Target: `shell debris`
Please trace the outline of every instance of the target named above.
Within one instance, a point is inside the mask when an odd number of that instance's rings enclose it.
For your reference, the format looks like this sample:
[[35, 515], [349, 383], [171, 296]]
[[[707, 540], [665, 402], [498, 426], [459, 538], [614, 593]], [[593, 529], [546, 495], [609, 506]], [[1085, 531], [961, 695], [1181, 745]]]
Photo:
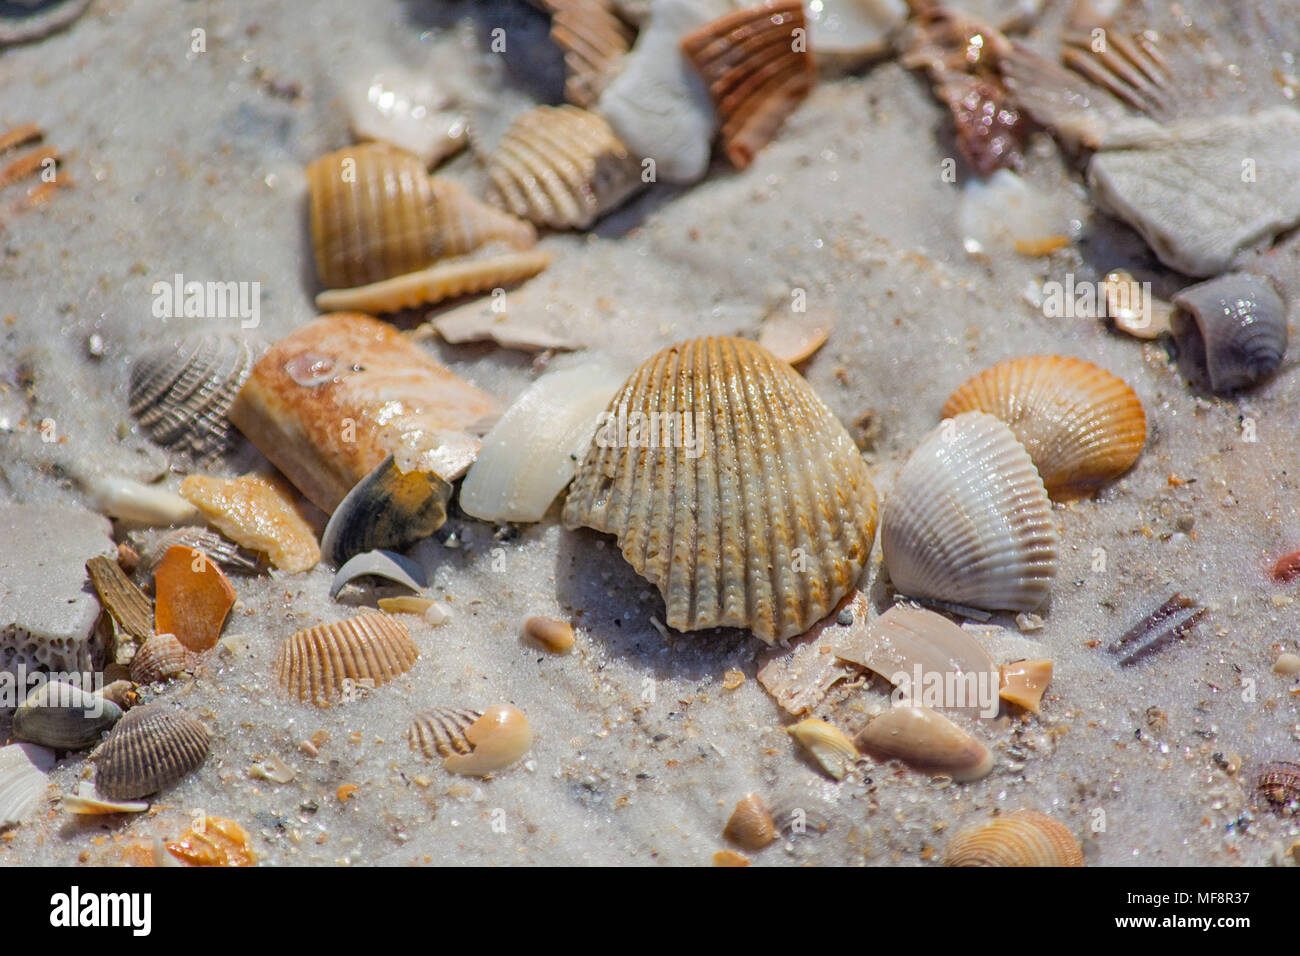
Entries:
[[173, 634], [188, 650], [198, 652], [209, 650], [217, 644], [227, 617], [236, 600], [236, 593], [219, 566], [208, 558], [204, 552], [178, 545], [170, 547], [154, 571], [156, 600], [155, 611], [155, 632], [159, 634]]
[[1108, 651], [1118, 656], [1120, 666], [1129, 666], [1164, 648], [1175, 641], [1184, 639], [1195, 625], [1208, 611], [1194, 599], [1181, 593], [1175, 593], [1160, 606], [1134, 625], [1109, 646]]
[[418, 714], [412, 723], [408, 735], [412, 749], [419, 750], [429, 759], [443, 758], [443, 768], [457, 775], [484, 776], [510, 766], [525, 754], [533, 742], [531, 729], [523, 714], [512, 705], [496, 705], [482, 712], [472, 710], [438, 707]]
[[241, 825], [234, 821], [217, 817], [205, 816], [176, 841], [168, 843], [166, 848], [174, 857], [191, 866], [240, 867], [256, 865], [257, 856], [250, 843], [249, 835]]
[[915, 768], [936, 775], [947, 775], [960, 782], [979, 780], [988, 775], [994, 767], [994, 756], [981, 742], [938, 712], [911, 703], [891, 707], [868, 723], [853, 740], [860, 752], [882, 759], [898, 759]]
[[842, 780], [853, 767], [859, 758], [857, 749], [849, 738], [837, 728], [825, 721], [815, 718], [807, 718], [785, 729], [809, 752], [823, 770], [836, 780]]
[[86, 567], [94, 587], [104, 607], [123, 630], [139, 640], [145, 640], [153, 635], [154, 606], [152, 601], [128, 578], [126, 573], [115, 560], [102, 556], [96, 556], [87, 561]]
[[266, 554], [274, 566], [290, 572], [305, 572], [319, 563], [321, 552], [311, 527], [295, 506], [292, 490], [278, 475], [266, 476], [251, 474], [235, 478], [223, 478], [192, 474], [183, 480], [179, 489], [181, 496], [195, 505], [208, 521], [226, 536], [244, 548]]
[[1000, 669], [1000, 683], [999, 696], [1004, 700], [1036, 714], [1040, 713], [1040, 702], [1053, 676], [1053, 663], [1049, 659], [1019, 661], [1004, 665]]
[[998, 817], [990, 822], [966, 829], [954, 836], [946, 850], [944, 862], [946, 866], [963, 867], [1080, 867], [1084, 865], [1082, 849], [1077, 839], [1063, 824], [1037, 811], [1019, 810]]

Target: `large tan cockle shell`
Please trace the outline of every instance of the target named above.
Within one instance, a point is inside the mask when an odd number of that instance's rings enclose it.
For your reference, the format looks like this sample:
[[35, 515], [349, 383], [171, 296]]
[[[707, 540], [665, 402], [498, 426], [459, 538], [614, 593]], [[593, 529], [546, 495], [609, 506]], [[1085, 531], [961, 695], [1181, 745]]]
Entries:
[[1135, 462], [1146, 440], [1146, 418], [1140, 398], [1123, 380], [1090, 362], [1060, 355], [1042, 355], [1004, 360], [970, 379], [952, 394], [942, 410], [945, 419], [969, 411], [984, 411], [1006, 422], [1029, 454], [1052, 498], [1083, 496], [1126, 471]]
[[297, 632], [287, 639], [276, 662], [275, 673], [280, 685], [297, 699], [324, 707], [331, 706], [368, 682], [373, 686], [384, 684], [409, 670], [420, 654], [404, 623], [387, 614], [368, 612], [335, 623], [320, 625]]
[[616, 536], [623, 554], [636, 571], [655, 584], [665, 599], [668, 626], [684, 631], [723, 626], [747, 627], [768, 643], [801, 633], [826, 614], [854, 585], [866, 564], [876, 529], [876, 494], [865, 463], [843, 427], [798, 372], [751, 341], [728, 337], [706, 337], [673, 345], [644, 362], [615, 396], [578, 472], [562, 516], [567, 527], [585, 526]]

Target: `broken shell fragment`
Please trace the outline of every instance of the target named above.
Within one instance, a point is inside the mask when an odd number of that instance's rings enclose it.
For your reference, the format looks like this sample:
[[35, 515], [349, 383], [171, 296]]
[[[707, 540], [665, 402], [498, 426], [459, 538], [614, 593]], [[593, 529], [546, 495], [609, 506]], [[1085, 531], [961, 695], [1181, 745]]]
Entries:
[[1120, 666], [1129, 666], [1159, 651], [1177, 641], [1185, 639], [1192, 629], [1208, 611], [1193, 598], [1176, 592], [1160, 606], [1135, 624], [1108, 647], [1109, 652], [1118, 656]]
[[[226, 569], [247, 572], [258, 571], [259, 561], [257, 555], [245, 552], [237, 545], [211, 529], [194, 526], [185, 526], [162, 532], [151, 530], [133, 538], [140, 541], [141, 561], [137, 571], [137, 580], [152, 581], [155, 570], [169, 549], [177, 545], [200, 551], [210, 560]], [[202, 516], [195, 510], [195, 517]]]
[[394, 597], [378, 598], [377, 603], [380, 611], [387, 613], [409, 613], [423, 616], [435, 603], [432, 599], [415, 596], [400, 596]]
[[167, 844], [167, 850], [175, 857], [192, 866], [243, 867], [256, 865], [257, 856], [251, 847], [247, 832], [236, 822], [224, 818], [204, 816], [201, 826], [197, 824], [185, 833], [178, 841]]
[[539, 106], [515, 119], [486, 163], [488, 176], [494, 190], [493, 200], [513, 214], [554, 229], [585, 229], [618, 206], [643, 186], [640, 163], [617, 138], [607, 122], [597, 114], [572, 106]]
[[1108, 273], [1101, 286], [1106, 305], [1106, 313], [1120, 330], [1136, 338], [1147, 340], [1157, 339], [1162, 333], [1170, 331], [1172, 308], [1169, 303], [1156, 298], [1128, 272], [1117, 270]]
[[966, 829], [953, 837], [945, 853], [945, 865], [953, 867], [1080, 867], [1084, 865], [1082, 849], [1077, 839], [1063, 824], [1037, 811], [1019, 810], [998, 817], [987, 823]]
[[1174, 313], [1172, 329], [1179, 345], [1188, 350], [1194, 363], [1206, 369], [1213, 392], [1224, 393], [1252, 386], [1274, 374], [1283, 359], [1288, 341], [1287, 308], [1269, 278], [1238, 271], [1183, 289], [1172, 300], [1183, 311]]
[[721, 122], [721, 140], [725, 154], [735, 168], [746, 168], [815, 85], [816, 71], [806, 40], [807, 30], [802, 0], [771, 0], [732, 12], [693, 31], [682, 39], [680, 48], [705, 81]]
[[304, 495], [326, 512], [331, 514], [351, 489], [392, 453], [402, 470], [433, 471], [448, 482], [460, 477], [478, 452], [480, 435], [493, 425], [500, 411], [495, 400], [449, 371], [390, 325], [364, 315], [336, 313], [308, 322], [274, 345], [257, 365], [232, 407], [231, 419]]
[[325, 708], [354, 696], [362, 681], [369, 681], [374, 686], [382, 685], [409, 671], [420, 654], [404, 623], [386, 614], [367, 612], [339, 622], [315, 626], [295, 633], [285, 641], [275, 665], [276, 680], [292, 697]]
[[133, 583], [115, 560], [102, 556], [95, 556], [87, 562], [86, 567], [101, 603], [122, 629], [137, 639], [145, 640], [154, 634], [153, 623], [154, 613], [153, 602]]
[[64, 795], [61, 801], [61, 808], [66, 812], [78, 815], [106, 815], [126, 813], [138, 813], [148, 811], [150, 804], [146, 801], [114, 801], [103, 796], [96, 791], [91, 781], [79, 781], [77, 793]]
[[756, 793], [750, 792], [737, 803], [723, 831], [725, 837], [745, 849], [751, 851], [756, 851], [773, 842], [777, 837], [776, 825], [770, 812], [762, 798]]
[[173, 634], [163, 633], [151, 637], [141, 645], [130, 664], [130, 678], [137, 684], [151, 684], [167, 680], [191, 669], [196, 665], [199, 656], [185, 647]]
[[1004, 700], [1037, 714], [1040, 712], [1041, 699], [1052, 678], [1053, 665], [1051, 660], [1023, 660], [1004, 665], [1000, 669], [1000, 685], [999, 696]]
[[938, 712], [913, 704], [905, 704], [892, 707], [871, 721], [853, 740], [859, 751], [884, 760], [898, 759], [916, 769], [936, 775], [947, 775], [960, 782], [974, 781], [987, 776], [994, 767], [994, 759], [990, 751], [979, 741]]
[[132, 709], [117, 723], [112, 732], [95, 753], [97, 764], [95, 786], [98, 792], [113, 800], [134, 800], [168, 788], [178, 782], [204, 762], [209, 752], [210, 734], [203, 724], [188, 714], [158, 703]]
[[909, 18], [908, 4], [902, 0], [822, 0], [804, 5], [808, 21], [809, 45], [816, 54], [819, 67], [831, 62], [839, 69], [851, 69], [870, 59], [886, 53], [897, 30]]
[[155, 613], [155, 633], [172, 634], [190, 651], [200, 652], [211, 649], [218, 642], [225, 621], [236, 600], [236, 593], [220, 568], [201, 551], [181, 546], [174, 546], [168, 550], [154, 572], [156, 600]]
[[330, 597], [335, 599], [345, 586], [358, 578], [374, 576], [402, 585], [416, 592], [427, 585], [427, 575], [420, 564], [398, 553], [381, 550], [376, 550], [352, 556], [338, 571], [331, 582]]
[[635, 34], [618, 16], [609, 0], [534, 0], [551, 15], [551, 40], [563, 51], [566, 70], [565, 96], [569, 102], [584, 108], [591, 107], [609, 82], [618, 72]]
[[49, 681], [36, 688], [14, 713], [12, 731], [14, 738], [58, 750], [79, 750], [99, 742], [103, 733], [113, 727], [123, 716], [122, 709], [98, 694], [85, 691], [72, 684], [56, 681]]
[[417, 715], [410, 728], [409, 738], [412, 749], [418, 749], [429, 759], [442, 756], [444, 768], [453, 773], [470, 776], [483, 776], [505, 768], [519, 759], [531, 747], [532, 735], [527, 720], [519, 710], [509, 705], [496, 705], [481, 713], [473, 710], [445, 708], [435, 708]]
[[836, 780], [842, 780], [859, 758], [858, 752], [851, 740], [833, 725], [816, 718], [807, 718], [785, 729], [809, 752], [823, 770]]
[[570, 649], [575, 642], [573, 627], [566, 622], [552, 618], [541, 616], [536, 616], [528, 618], [524, 625], [524, 632], [531, 639], [552, 652], [562, 653]]
[[247, 475], [237, 478], [222, 478], [191, 474], [181, 483], [180, 494], [194, 504], [209, 522], [229, 538], [249, 550], [265, 553], [274, 566], [290, 572], [305, 572], [318, 564], [321, 551], [311, 527], [295, 507], [292, 489], [278, 476]]
[[728, 336], [685, 341], [657, 353], [637, 370], [610, 403], [605, 420], [579, 468], [563, 512], [564, 523], [615, 535], [623, 554], [635, 570], [658, 587], [665, 600], [668, 626], [684, 631], [723, 626], [747, 627], [768, 644], [803, 632], [830, 611], [853, 587], [866, 564], [876, 528], [876, 497], [865, 462], [841, 424], [797, 371], [752, 342]]
[[415, 155], [425, 168], [432, 168], [467, 145], [467, 119], [453, 108], [452, 98], [425, 76], [405, 69], [386, 67], [381, 71], [369, 74], [360, 82], [348, 84], [343, 91], [343, 99], [353, 137], [360, 141], [377, 141], [389, 144]]
[[777, 357], [793, 365], [797, 365], [807, 360], [825, 343], [831, 331], [831, 325], [824, 323], [817, 323], [781, 312], [769, 316], [761, 323], [758, 340], [759, 344]]
[[54, 751], [31, 743], [14, 743], [0, 748], [0, 827], [23, 823], [35, 809], [46, 791], [48, 776], [56, 761]]
[[327, 559], [339, 566], [358, 554], [381, 549], [400, 551], [436, 532], [446, 521], [451, 486], [432, 471], [400, 471], [391, 453], [351, 490], [335, 510], [326, 527], [321, 544]]
[[144, 484], [133, 480], [114, 476], [86, 475], [81, 479], [94, 508], [111, 517], [152, 526], [164, 526], [191, 524], [201, 519], [198, 511], [186, 500], [162, 487]]
[[910, 596], [989, 610], [1033, 611], [1046, 599], [1057, 563], [1056, 536], [1050, 501], [1028, 453], [1005, 423], [983, 412], [966, 412], [942, 423], [926, 437], [906, 462], [882, 511], [881, 546], [894, 588]]
[[969, 379], [950, 396], [941, 412], [946, 419], [970, 411], [984, 411], [1004, 421], [1027, 451], [1049, 495], [1056, 498], [1081, 496], [1128, 470], [1139, 456], [1146, 439], [1146, 416], [1140, 400], [1128, 383], [1090, 362], [1058, 355], [1040, 355], [1006, 360]]

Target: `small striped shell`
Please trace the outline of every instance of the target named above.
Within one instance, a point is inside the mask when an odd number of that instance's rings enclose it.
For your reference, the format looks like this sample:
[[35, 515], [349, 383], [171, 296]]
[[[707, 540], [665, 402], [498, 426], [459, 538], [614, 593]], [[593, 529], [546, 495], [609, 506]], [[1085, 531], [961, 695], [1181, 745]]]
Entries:
[[453, 773], [472, 776], [482, 776], [508, 766], [520, 758], [532, 744], [531, 730], [523, 714], [511, 705], [496, 705], [483, 712], [466, 709], [438, 707], [418, 714], [412, 723], [408, 736], [412, 748], [420, 751], [429, 759], [443, 758], [443, 767]]
[[575, 479], [562, 516], [567, 527], [585, 526], [617, 537], [623, 556], [665, 597], [667, 625], [683, 631], [725, 626], [747, 627], [768, 644], [803, 632], [825, 615], [853, 587], [866, 564], [876, 529], [876, 495], [865, 463], [846, 431], [801, 375], [755, 343], [732, 337], [707, 337], [672, 345], [643, 363], [612, 400]]
[[1037, 811], [1019, 810], [999, 817], [989, 822], [960, 832], [949, 843], [945, 856], [945, 865], [957, 867], [1082, 867], [1084, 863], [1082, 849], [1077, 839], [1063, 824]]
[[536, 4], [551, 14], [551, 40], [563, 50], [566, 73], [565, 96], [569, 102], [584, 108], [591, 107], [612, 77], [621, 69], [623, 59], [633, 43], [634, 33], [618, 16], [609, 0], [535, 0]]
[[409, 670], [419, 656], [418, 648], [402, 621], [381, 613], [363, 613], [345, 620], [298, 631], [286, 640], [275, 666], [276, 677], [281, 686], [299, 700], [325, 708], [348, 696], [351, 688], [359, 686], [361, 681], [370, 681], [376, 686], [386, 683]]
[[145, 641], [138, 650], [130, 663], [130, 679], [139, 684], [151, 684], [169, 679], [194, 667], [200, 656], [189, 650], [172, 634], [158, 634]]
[[364, 285], [421, 270], [440, 259], [467, 253], [490, 241], [499, 240], [522, 249], [534, 244], [536, 236], [532, 226], [473, 198], [461, 185], [441, 177], [430, 177], [418, 157], [382, 142], [353, 145], [319, 158], [307, 167], [313, 247], [319, 280], [326, 289], [341, 289]]
[[171, 547], [181, 546], [201, 551], [212, 561], [225, 569], [252, 572], [258, 570], [259, 562], [257, 555], [243, 551], [236, 543], [209, 529], [195, 526], [184, 526], [161, 532], [150, 530], [131, 535], [131, 539], [138, 543], [141, 559], [136, 572], [137, 580], [151, 581], [156, 568]]
[[615, 135], [607, 122], [596, 114], [570, 105], [554, 107], [542, 105], [519, 116], [511, 125], [487, 162], [487, 173], [494, 191], [493, 199], [509, 212], [553, 229], [584, 229], [626, 200], [642, 186], [640, 163]]
[[95, 787], [99, 793], [113, 800], [132, 800], [141, 798], [172, 786], [203, 763], [209, 753], [210, 733], [196, 718], [161, 703], [156, 703], [130, 710], [117, 724], [110, 735], [96, 752], [97, 765]]
[[443, 300], [511, 286], [544, 270], [550, 262], [550, 254], [541, 250], [529, 250], [481, 258], [439, 262], [423, 269], [353, 288], [324, 290], [316, 295], [316, 306], [323, 312], [359, 312], [382, 314], [438, 303]]
[[235, 334], [195, 333], [175, 342], [148, 349], [135, 360], [130, 374], [129, 399], [131, 413], [154, 442], [201, 463], [209, 462], [231, 447], [231, 424], [226, 414], [265, 346], [260, 340]]
[[746, 168], [810, 91], [816, 82], [816, 69], [807, 45], [807, 30], [802, 0], [772, 0], [732, 12], [695, 30], [681, 40], [681, 49], [707, 84], [721, 122], [721, 138], [725, 153], [735, 168]]
[[1300, 763], [1289, 761], [1273, 761], [1263, 765], [1256, 774], [1254, 783], [1256, 796], [1261, 807], [1279, 812], [1287, 811], [1300, 812]]
[[941, 412], [946, 419], [968, 411], [984, 411], [1006, 422], [1030, 456], [1050, 496], [1057, 498], [1083, 495], [1125, 472], [1139, 456], [1146, 439], [1146, 417], [1139, 397], [1123, 380], [1090, 362], [1053, 354], [1004, 360], [967, 381], [950, 396]]
[[[1288, 343], [1287, 306], [1268, 278], [1247, 273], [1230, 273], [1181, 290], [1172, 300], [1183, 312], [1175, 312], [1172, 328], [1177, 341], [1207, 370], [1212, 390], [1221, 393], [1252, 386], [1273, 374], [1281, 363]], [[1189, 313], [1194, 322], [1189, 322], [1185, 313]]]
[[1004, 422], [982, 412], [966, 412], [944, 422], [924, 439], [904, 466], [882, 511], [880, 543], [891, 581], [899, 592], [915, 597], [989, 610], [1032, 611], [1045, 601], [1057, 566], [1057, 538], [1047, 494], [1027, 452]]

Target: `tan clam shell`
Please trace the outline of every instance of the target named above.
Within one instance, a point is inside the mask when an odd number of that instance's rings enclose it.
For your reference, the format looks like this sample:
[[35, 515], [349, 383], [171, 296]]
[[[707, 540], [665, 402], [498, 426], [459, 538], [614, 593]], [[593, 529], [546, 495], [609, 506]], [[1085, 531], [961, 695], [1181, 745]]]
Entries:
[[130, 678], [138, 684], [151, 684], [169, 679], [192, 668], [198, 660], [198, 655], [187, 649], [173, 634], [160, 634], [152, 637], [142, 644], [130, 663]]
[[569, 102], [584, 108], [591, 107], [612, 77], [620, 70], [624, 56], [630, 48], [635, 34], [618, 16], [609, 0], [534, 0], [535, 4], [551, 14], [551, 40], [563, 50], [566, 73], [565, 96]]
[[807, 28], [802, 0], [771, 0], [727, 14], [684, 36], [680, 48], [705, 81], [719, 114], [724, 152], [735, 168], [746, 168], [816, 83], [816, 67], [807, 46]]
[[320, 625], [297, 632], [285, 641], [275, 665], [276, 679], [287, 692], [299, 700], [327, 708], [348, 695], [348, 688], [369, 680], [375, 686], [381, 685], [410, 670], [420, 653], [404, 623], [386, 614], [369, 612], [335, 623]]
[[[747, 627], [768, 644], [803, 632], [829, 612], [854, 585], [865, 566], [876, 531], [876, 495], [865, 463], [844, 428], [798, 372], [751, 341], [728, 337], [706, 337], [673, 345], [644, 362], [610, 403], [605, 421], [579, 468], [563, 512], [564, 523], [616, 535], [623, 554], [635, 570], [658, 587], [665, 600], [667, 625], [685, 631], [724, 626]], [[658, 447], [627, 447], [653, 443], [655, 423], [661, 423]]]
[[426, 268], [354, 288], [325, 290], [316, 296], [316, 306], [323, 312], [364, 312], [382, 314], [438, 303], [443, 300], [510, 286], [539, 273], [549, 265], [551, 255], [539, 249], [478, 259], [466, 259], [436, 263]]
[[778, 836], [775, 822], [765, 802], [757, 793], [752, 792], [745, 795], [737, 804], [723, 831], [724, 836], [744, 849], [754, 851], [761, 849], [774, 841]]
[[981, 779], [991, 772], [994, 762], [991, 752], [978, 740], [938, 712], [912, 703], [892, 707], [871, 721], [854, 737], [854, 743], [859, 751], [881, 759], [899, 759], [916, 769], [938, 775], [946, 775], [963, 782]]
[[464, 254], [492, 240], [501, 240], [524, 249], [537, 238], [531, 226], [473, 198], [457, 183], [429, 175], [417, 156], [385, 143], [372, 142], [354, 145], [318, 158], [307, 167], [312, 242], [320, 283], [330, 289], [351, 288], [418, 271], [443, 258]]
[[574, 106], [538, 106], [515, 119], [488, 160], [487, 173], [494, 190], [493, 199], [510, 213], [554, 229], [586, 229], [598, 218], [612, 210], [643, 186], [639, 158], [632, 156], [602, 117]]
[[509, 705], [495, 705], [482, 712], [466, 709], [439, 707], [418, 714], [412, 723], [408, 735], [412, 749], [418, 749], [429, 759], [443, 758], [443, 767], [453, 773], [472, 776], [482, 776], [507, 767], [523, 756], [531, 745], [532, 735], [527, 720], [517, 708]]
[[945, 866], [960, 867], [1082, 867], [1084, 863], [1082, 849], [1077, 839], [1062, 823], [1035, 810], [1019, 810], [999, 817], [989, 822], [961, 831], [950, 841], [945, 854]]
[[100, 794], [113, 800], [134, 800], [162, 790], [176, 783], [204, 762], [208, 754], [210, 734], [203, 724], [188, 714], [159, 703], [131, 709], [118, 723], [96, 753], [97, 767], [94, 787]]
[[1057, 541], [1050, 501], [1028, 454], [1005, 423], [983, 412], [967, 412], [948, 420], [928, 434], [904, 465], [881, 512], [881, 547], [893, 586], [902, 594], [959, 605], [992, 610], [1033, 611], [1046, 599], [1057, 564]]
[[1123, 380], [1090, 362], [1060, 355], [1040, 355], [1004, 360], [967, 381], [950, 396], [942, 411], [946, 419], [968, 411], [986, 411], [1007, 423], [1028, 452], [1052, 498], [1083, 496], [1129, 469], [1142, 451], [1146, 436], [1146, 417], [1140, 398]]
[[815, 718], [807, 718], [786, 729], [809, 753], [823, 770], [836, 780], [842, 780], [857, 762], [859, 755], [854, 743], [840, 730], [828, 722]]
[[1044, 659], [1018, 661], [1003, 665], [1000, 669], [1000, 682], [999, 695], [1001, 699], [1021, 707], [1036, 714], [1040, 712], [1041, 700], [1053, 676], [1053, 661]]

